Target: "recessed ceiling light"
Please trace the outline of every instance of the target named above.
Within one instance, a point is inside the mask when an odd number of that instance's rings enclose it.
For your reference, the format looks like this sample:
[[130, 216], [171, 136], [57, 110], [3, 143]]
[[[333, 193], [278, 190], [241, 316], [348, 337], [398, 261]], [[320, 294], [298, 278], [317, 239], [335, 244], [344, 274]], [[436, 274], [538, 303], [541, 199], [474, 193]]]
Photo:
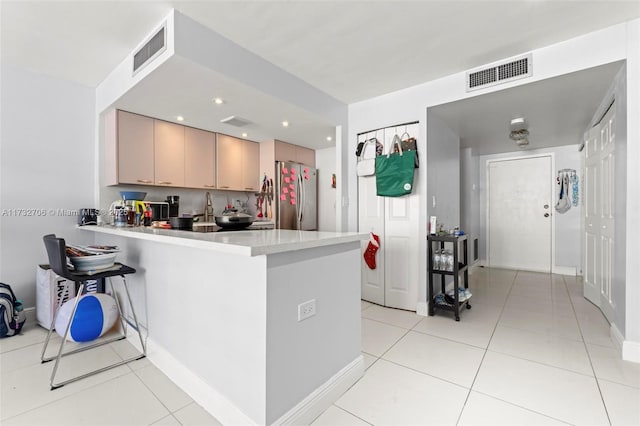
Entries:
[[182, 116], [178, 116], [176, 117], [177, 121], [181, 121], [180, 122], [184, 121], [184, 117]]
[[219, 105], [224, 103], [223, 99], [219, 98], [214, 98], [214, 103]]
[[246, 137], [249, 135], [246, 133], [242, 133], [242, 137]]
[[287, 127], [289, 126], [289, 122], [287, 121], [283, 121], [282, 124], [283, 127]]
[[326, 139], [328, 141], [332, 141], [332, 137], [331, 136], [327, 136]]

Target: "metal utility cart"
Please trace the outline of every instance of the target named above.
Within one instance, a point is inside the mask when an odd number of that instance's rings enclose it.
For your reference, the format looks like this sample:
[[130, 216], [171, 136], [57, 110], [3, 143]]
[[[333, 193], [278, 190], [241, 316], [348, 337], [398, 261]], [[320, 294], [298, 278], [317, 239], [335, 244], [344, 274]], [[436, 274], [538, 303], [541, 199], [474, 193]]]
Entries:
[[[468, 262], [467, 239], [466, 235], [457, 236], [453, 235], [428, 235], [428, 312], [429, 316], [433, 316], [436, 309], [446, 310], [454, 312], [456, 322], [460, 320], [460, 310], [464, 304], [467, 309], [471, 309], [470, 297], [460, 303], [459, 296], [459, 284], [460, 274], [463, 273], [463, 280], [464, 288], [468, 290]], [[436, 303], [434, 292], [434, 275], [440, 275], [441, 291], [445, 296], [445, 282], [446, 276], [453, 276], [454, 286], [454, 303]], [[440, 249], [445, 249], [447, 244], [452, 244], [453, 265], [452, 270], [434, 269], [434, 245]], [[462, 262], [460, 262], [459, 247], [459, 242], [462, 242], [463, 248]]]

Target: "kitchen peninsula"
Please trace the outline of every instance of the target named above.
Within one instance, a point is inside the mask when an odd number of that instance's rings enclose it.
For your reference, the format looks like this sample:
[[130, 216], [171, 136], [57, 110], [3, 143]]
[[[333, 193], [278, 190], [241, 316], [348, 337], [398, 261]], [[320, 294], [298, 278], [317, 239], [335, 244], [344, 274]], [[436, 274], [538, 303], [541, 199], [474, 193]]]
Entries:
[[308, 424], [365, 372], [360, 351], [360, 242], [367, 234], [277, 230], [206, 233], [148, 228], [119, 228], [107, 226], [83, 226], [82, 230], [96, 233], [95, 243], [118, 245], [121, 249], [117, 260], [136, 268], [139, 272], [128, 279], [137, 312], [148, 331], [148, 358], [169, 377], [223, 424]]

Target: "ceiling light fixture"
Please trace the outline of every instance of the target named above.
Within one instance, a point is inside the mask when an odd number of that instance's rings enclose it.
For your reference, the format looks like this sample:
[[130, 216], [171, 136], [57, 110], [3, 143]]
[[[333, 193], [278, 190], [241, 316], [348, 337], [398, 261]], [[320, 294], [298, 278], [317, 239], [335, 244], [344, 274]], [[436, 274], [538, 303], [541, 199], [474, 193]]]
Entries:
[[246, 133], [242, 133], [242, 137], [246, 137], [245, 138], [249, 135]]
[[289, 122], [287, 121], [283, 121], [282, 124], [283, 127], [287, 127], [289, 126]]
[[328, 141], [332, 141], [332, 137], [331, 136], [327, 136], [326, 139]]
[[184, 121], [184, 117], [179, 115], [179, 116], [176, 117], [177, 121], [181, 121], [180, 122]]
[[224, 103], [223, 99], [219, 98], [214, 98], [214, 103], [219, 105]]
[[522, 148], [526, 147], [529, 143], [528, 136], [529, 136], [528, 125], [525, 118], [521, 118], [523, 117], [511, 120], [510, 125], [510, 131], [509, 138], [514, 141], [515, 141], [518, 147]]

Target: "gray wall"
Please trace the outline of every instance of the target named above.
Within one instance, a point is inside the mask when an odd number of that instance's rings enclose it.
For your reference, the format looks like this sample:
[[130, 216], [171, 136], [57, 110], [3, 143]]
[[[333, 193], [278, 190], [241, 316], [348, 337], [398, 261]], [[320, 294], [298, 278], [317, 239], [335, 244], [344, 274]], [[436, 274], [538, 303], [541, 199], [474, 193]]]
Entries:
[[[437, 216], [438, 222], [443, 224], [446, 230], [460, 225], [460, 160], [459, 137], [438, 118], [428, 111], [427, 116], [427, 137], [428, 141], [427, 148], [427, 216]], [[435, 196], [436, 206], [432, 205]]]
[[[0, 209], [4, 214], [0, 215], [0, 280], [11, 285], [27, 308], [35, 306], [35, 287], [36, 265], [48, 262], [42, 239], [43, 234], [54, 233], [63, 236], [69, 241], [79, 243], [91, 241], [91, 236], [76, 230], [77, 216], [64, 214], [57, 209], [72, 210], [92, 206], [94, 198], [94, 148], [95, 144], [94, 123], [95, 96], [93, 89], [58, 79], [37, 74], [3, 63], [1, 70], [1, 108], [0, 187]], [[15, 216], [15, 209], [34, 209], [36, 216]]]
[[479, 238], [479, 245], [481, 245], [480, 230], [479, 170], [479, 159], [477, 155], [473, 155], [472, 148], [465, 148], [460, 150], [460, 204], [461, 228], [468, 236], [469, 263], [473, 263], [473, 242], [475, 238]]

